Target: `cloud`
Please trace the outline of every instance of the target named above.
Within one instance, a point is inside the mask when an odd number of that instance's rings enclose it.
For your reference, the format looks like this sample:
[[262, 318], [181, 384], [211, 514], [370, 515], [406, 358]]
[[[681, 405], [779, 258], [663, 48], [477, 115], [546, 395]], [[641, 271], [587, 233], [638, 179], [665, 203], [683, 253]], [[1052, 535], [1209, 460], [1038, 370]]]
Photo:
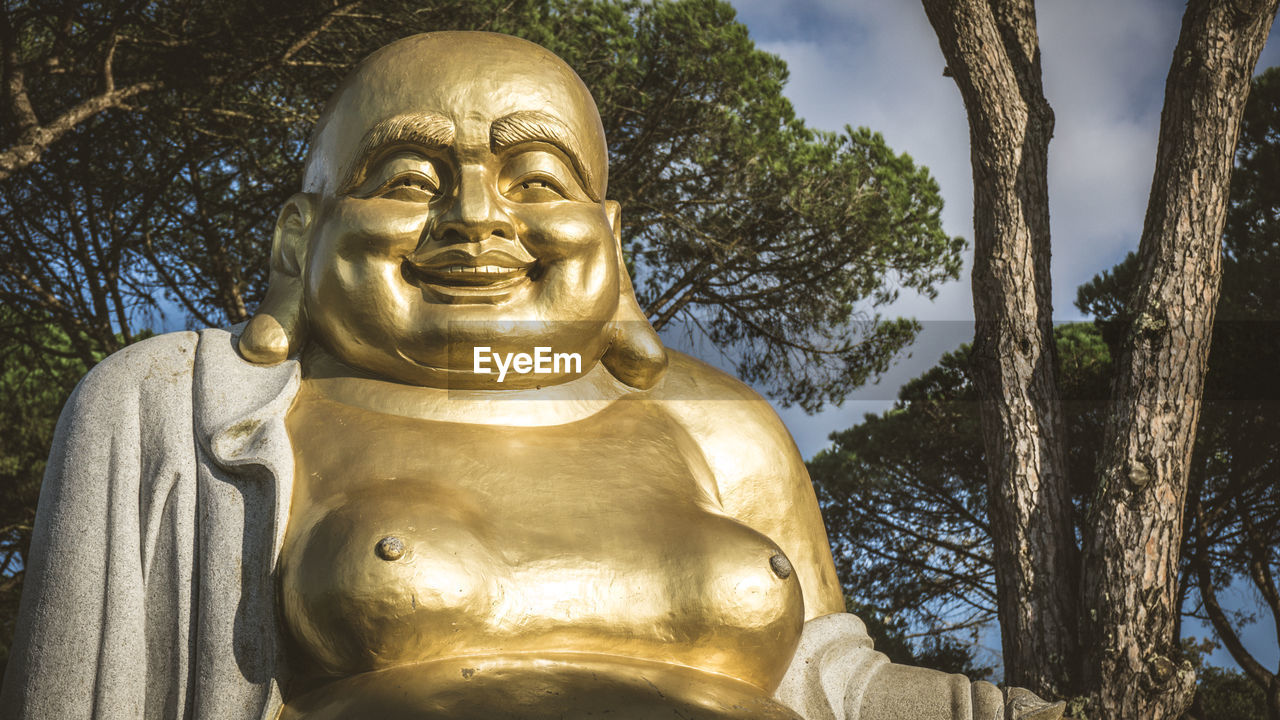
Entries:
[[1099, 272], [1109, 268], [1138, 246], [1152, 176], [1164, 82], [1179, 29], [1182, 6], [1158, 0], [1138, 0], [1120, 5], [1105, 0], [1080, 0], [1071, 4], [1045, 3], [1040, 7], [1038, 20], [1046, 96], [1055, 110], [1056, 128], [1050, 147], [1050, 199], [1055, 317], [1074, 320], [1080, 315], [1072, 306], [1076, 288]]

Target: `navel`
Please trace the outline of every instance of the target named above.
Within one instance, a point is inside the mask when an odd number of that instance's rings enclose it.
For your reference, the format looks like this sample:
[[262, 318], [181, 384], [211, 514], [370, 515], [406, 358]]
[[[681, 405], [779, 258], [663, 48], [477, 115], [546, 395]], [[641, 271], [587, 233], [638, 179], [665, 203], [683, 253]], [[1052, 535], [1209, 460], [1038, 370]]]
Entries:
[[385, 536], [375, 544], [375, 554], [384, 561], [395, 561], [400, 559], [405, 554], [405, 545], [403, 540], [396, 536]]

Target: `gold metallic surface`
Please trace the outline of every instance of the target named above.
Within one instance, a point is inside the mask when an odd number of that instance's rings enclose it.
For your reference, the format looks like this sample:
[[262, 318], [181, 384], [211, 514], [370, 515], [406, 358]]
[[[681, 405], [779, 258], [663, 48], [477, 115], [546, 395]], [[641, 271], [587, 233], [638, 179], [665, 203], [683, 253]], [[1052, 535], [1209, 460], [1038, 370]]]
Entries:
[[[607, 172], [604, 138], [593, 101], [574, 73], [546, 50], [513, 38], [481, 33], [441, 33], [408, 38], [376, 52], [343, 83], [319, 121], [301, 192], [282, 210], [273, 248], [271, 292], [240, 342], [245, 357], [269, 363], [301, 351], [304, 382], [286, 420], [295, 455], [295, 484], [279, 567], [282, 615], [292, 637], [297, 681], [286, 689], [285, 718], [560, 718], [606, 714], [620, 718], [796, 718], [768, 698], [791, 661], [804, 620], [844, 610], [816, 500], [795, 445], [768, 404], [739, 382], [689, 357], [665, 350], [640, 310], [621, 261], [619, 206], [605, 199]], [[473, 351], [480, 346], [513, 355], [542, 347], [580, 356], [582, 365], [506, 376], [476, 372]]]
[[[586, 420], [540, 427], [510, 427], [442, 422], [384, 415], [337, 403], [305, 387], [288, 421], [292, 437], [307, 438], [298, 458], [298, 483], [281, 569], [284, 617], [318, 672], [335, 677], [447, 657], [556, 650], [597, 653], [662, 661], [727, 675], [771, 690], [783, 676], [805, 617], [799, 583], [778, 577], [770, 563], [780, 550], [773, 541], [720, 511], [715, 483], [693, 439], [663, 407], [640, 392], [621, 398]], [[390, 562], [376, 551], [387, 536], [404, 541], [402, 557]]]
[[304, 696], [285, 709], [279, 720], [344, 720], [372, 718], [380, 720], [583, 720], [590, 717], [629, 720], [800, 720], [799, 716], [761, 693], [757, 688], [729, 678], [671, 665], [614, 657], [550, 652], [536, 657], [523, 656], [458, 658], [355, 676], [332, 684]]

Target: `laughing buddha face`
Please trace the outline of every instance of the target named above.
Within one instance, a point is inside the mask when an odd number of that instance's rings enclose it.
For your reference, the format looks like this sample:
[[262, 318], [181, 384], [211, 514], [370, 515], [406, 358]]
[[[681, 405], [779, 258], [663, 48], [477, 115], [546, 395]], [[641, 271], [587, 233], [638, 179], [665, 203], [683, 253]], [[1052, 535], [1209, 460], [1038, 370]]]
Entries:
[[344, 363], [404, 383], [438, 387], [491, 388], [497, 377], [473, 373], [473, 348], [487, 346], [492, 354], [531, 352], [537, 347], [581, 356], [580, 366], [557, 365], [557, 375], [507, 376], [504, 388], [561, 382], [590, 371], [616, 339], [620, 303], [636, 303], [620, 259], [618, 203], [605, 200], [607, 159], [603, 129], [591, 95], [573, 71], [545, 49], [517, 38], [485, 33], [434, 33], [402, 39], [370, 56], [343, 82], [321, 117], [304, 172], [304, 191], [290, 201], [279, 222], [273, 270], [295, 268], [307, 327], [320, 344]]

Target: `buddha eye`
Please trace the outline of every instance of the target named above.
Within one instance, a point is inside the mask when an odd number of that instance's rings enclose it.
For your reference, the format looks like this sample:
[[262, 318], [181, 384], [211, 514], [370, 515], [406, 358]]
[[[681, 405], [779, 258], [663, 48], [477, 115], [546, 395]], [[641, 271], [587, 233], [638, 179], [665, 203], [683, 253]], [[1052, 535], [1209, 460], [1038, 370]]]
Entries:
[[429, 202], [437, 197], [441, 193], [438, 185], [431, 179], [419, 173], [406, 173], [392, 178], [374, 193], [378, 197], [415, 202]]
[[507, 200], [518, 203], [547, 203], [561, 201], [586, 201], [587, 197], [569, 161], [564, 158], [558, 149], [536, 142], [519, 147], [505, 156], [499, 186]]
[[566, 199], [567, 195], [557, 182], [544, 176], [526, 176], [512, 183], [504, 193], [507, 198], [513, 201], [523, 203], [535, 203], [552, 202]]
[[359, 198], [385, 198], [409, 202], [428, 203], [440, 196], [448, 185], [449, 171], [442, 159], [426, 155], [416, 150], [410, 149], [392, 153], [385, 157], [371, 161], [364, 177], [349, 194]]

